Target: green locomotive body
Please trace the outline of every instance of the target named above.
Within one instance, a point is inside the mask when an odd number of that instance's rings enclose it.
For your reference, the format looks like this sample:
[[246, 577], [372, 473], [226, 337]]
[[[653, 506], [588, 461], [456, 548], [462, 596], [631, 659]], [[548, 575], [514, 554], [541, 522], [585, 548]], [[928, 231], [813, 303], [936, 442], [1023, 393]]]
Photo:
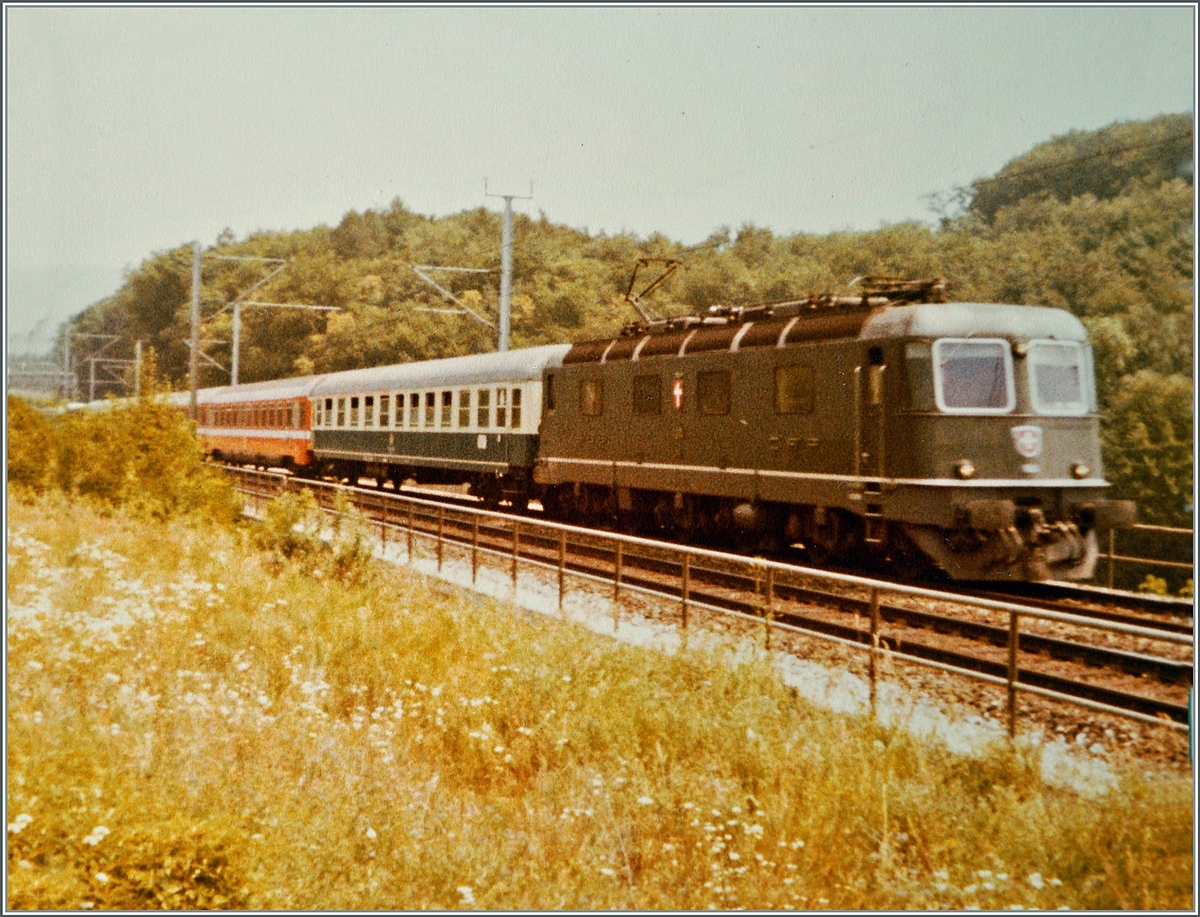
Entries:
[[546, 375], [544, 412], [535, 477], [548, 510], [579, 522], [621, 515], [652, 530], [802, 543], [817, 559], [869, 551], [911, 568], [933, 564], [958, 579], [1081, 579], [1091, 577], [1097, 554], [1096, 529], [1132, 524], [1133, 505], [1105, 498], [1090, 351], [1081, 322], [1064, 311], [1037, 307], [966, 303], [897, 303], [892, 298], [863, 296], [776, 304], [632, 326], [614, 340], [577, 345]]

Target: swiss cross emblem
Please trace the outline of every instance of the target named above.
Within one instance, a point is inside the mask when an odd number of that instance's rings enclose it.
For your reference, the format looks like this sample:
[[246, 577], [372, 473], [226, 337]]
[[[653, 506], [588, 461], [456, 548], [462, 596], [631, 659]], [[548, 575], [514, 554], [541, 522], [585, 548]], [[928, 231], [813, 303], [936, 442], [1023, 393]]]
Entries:
[[1040, 456], [1042, 449], [1042, 429], [1035, 425], [1023, 425], [1011, 429], [1014, 445], [1019, 454], [1027, 459], [1034, 459]]

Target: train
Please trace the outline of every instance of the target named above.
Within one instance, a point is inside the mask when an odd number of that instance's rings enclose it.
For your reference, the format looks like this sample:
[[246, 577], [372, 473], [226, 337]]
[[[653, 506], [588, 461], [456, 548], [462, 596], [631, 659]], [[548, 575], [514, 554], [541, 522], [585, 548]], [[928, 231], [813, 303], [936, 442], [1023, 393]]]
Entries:
[[202, 390], [198, 394], [198, 433], [214, 459], [290, 468], [296, 474], [400, 485], [407, 481], [462, 485], [491, 508], [506, 502], [522, 512], [537, 500], [548, 517], [580, 525], [607, 525], [646, 534], [735, 544], [765, 550], [794, 546], [816, 563], [870, 557], [912, 575], [978, 581], [1084, 580], [1092, 577], [1098, 554], [1097, 531], [1132, 526], [1137, 512], [1131, 501], [1109, 499], [1102, 467], [1093, 362], [1084, 326], [1068, 311], [1038, 306], [945, 301], [945, 281], [866, 278], [855, 296], [820, 295], [751, 306], [715, 306], [700, 314], [632, 322], [610, 338]]

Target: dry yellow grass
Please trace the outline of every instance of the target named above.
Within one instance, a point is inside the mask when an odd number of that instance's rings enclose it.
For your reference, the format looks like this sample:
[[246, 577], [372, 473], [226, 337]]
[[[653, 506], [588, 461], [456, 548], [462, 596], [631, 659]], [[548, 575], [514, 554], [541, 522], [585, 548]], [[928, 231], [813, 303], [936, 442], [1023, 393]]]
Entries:
[[396, 571], [363, 566], [351, 576], [317, 551], [286, 559], [230, 528], [105, 516], [60, 497], [10, 497], [8, 539], [8, 907], [13, 908], [249, 907], [254, 908], [962, 908], [1191, 908], [1193, 806], [1190, 781], [1127, 777], [1104, 799], [1085, 798], [1041, 784], [1038, 762], [1001, 746], [982, 759], [963, 759], [867, 720], [829, 715], [798, 702], [768, 667], [697, 651], [675, 656], [624, 646]]

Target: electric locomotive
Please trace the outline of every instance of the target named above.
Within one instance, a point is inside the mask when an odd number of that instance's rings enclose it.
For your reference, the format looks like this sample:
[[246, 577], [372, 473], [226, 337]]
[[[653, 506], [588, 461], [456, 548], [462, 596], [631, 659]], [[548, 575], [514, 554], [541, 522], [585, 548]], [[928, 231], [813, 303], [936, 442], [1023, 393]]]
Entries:
[[714, 307], [707, 314], [633, 323], [614, 339], [578, 344], [544, 374], [544, 419], [534, 477], [549, 513], [581, 524], [610, 518], [688, 537], [756, 538], [772, 544], [802, 544], [815, 561], [872, 553], [916, 574], [934, 566], [956, 580], [1086, 579], [1092, 575], [1098, 552], [1096, 530], [1133, 525], [1134, 506], [1105, 498], [1091, 352], [1081, 322], [1065, 311], [1033, 306], [944, 302], [944, 281], [904, 282], [867, 278], [862, 296], [824, 296], [744, 308]]

